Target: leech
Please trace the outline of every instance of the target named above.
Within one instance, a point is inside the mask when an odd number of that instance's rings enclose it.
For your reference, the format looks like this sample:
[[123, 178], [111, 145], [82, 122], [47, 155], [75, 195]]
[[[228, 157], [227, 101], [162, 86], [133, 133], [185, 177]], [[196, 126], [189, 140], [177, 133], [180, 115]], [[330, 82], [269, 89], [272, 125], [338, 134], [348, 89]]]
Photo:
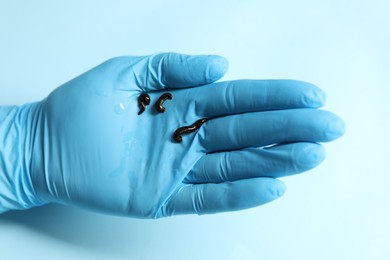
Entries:
[[191, 133], [195, 131], [201, 127], [203, 123], [204, 123], [208, 120], [205, 118], [198, 120], [194, 123], [192, 125], [186, 126], [181, 127], [176, 130], [173, 135], [173, 139], [177, 142], [179, 143], [182, 142], [182, 135]]
[[165, 112], [165, 107], [163, 106], [163, 102], [168, 99], [171, 100], [172, 98], [172, 94], [170, 93], [164, 93], [164, 94], [160, 96], [160, 97], [155, 104], [155, 107], [157, 111], [162, 113]]
[[138, 115], [142, 114], [145, 110], [146, 106], [150, 104], [150, 97], [147, 93], [143, 93], [139, 96], [138, 100], [138, 104], [140, 109], [138, 113]]

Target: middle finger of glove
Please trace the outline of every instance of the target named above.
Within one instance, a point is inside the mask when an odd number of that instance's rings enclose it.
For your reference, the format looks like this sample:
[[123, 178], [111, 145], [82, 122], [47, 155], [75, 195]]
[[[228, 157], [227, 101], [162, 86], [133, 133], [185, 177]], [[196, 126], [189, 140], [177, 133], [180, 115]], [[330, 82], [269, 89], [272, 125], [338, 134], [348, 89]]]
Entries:
[[341, 136], [344, 131], [344, 123], [340, 118], [330, 112], [314, 109], [290, 109], [286, 110], [281, 110], [258, 112], [240, 114], [210, 119], [203, 125], [198, 133], [199, 141], [206, 152], [227, 151], [240, 149], [250, 147], [261, 147], [275, 144], [304, 141], [305, 142], [327, 142], [335, 139]]

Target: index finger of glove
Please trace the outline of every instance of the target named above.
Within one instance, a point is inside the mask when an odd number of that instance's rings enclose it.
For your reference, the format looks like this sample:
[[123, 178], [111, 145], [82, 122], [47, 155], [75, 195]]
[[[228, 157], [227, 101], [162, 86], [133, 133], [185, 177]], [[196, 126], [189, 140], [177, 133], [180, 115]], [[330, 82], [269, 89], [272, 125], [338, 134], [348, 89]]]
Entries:
[[143, 91], [157, 91], [167, 89], [193, 87], [212, 83], [218, 80], [224, 75], [228, 67], [228, 63], [225, 58], [217, 55], [188, 55], [176, 53], [160, 53], [154, 55], [142, 57], [138, 57], [139, 60], [130, 63], [124, 74], [125, 79], [128, 83], [135, 82], [138, 87]]

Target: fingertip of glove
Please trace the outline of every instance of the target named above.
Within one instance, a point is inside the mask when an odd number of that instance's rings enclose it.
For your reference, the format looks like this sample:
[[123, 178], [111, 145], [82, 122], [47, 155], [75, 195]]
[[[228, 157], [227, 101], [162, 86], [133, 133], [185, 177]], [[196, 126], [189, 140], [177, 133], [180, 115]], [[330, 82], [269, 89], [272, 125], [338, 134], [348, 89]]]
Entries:
[[229, 62], [228, 61], [225, 57], [217, 55], [209, 55], [208, 58], [208, 68], [206, 76], [208, 80], [210, 83], [218, 80], [224, 76], [227, 71], [229, 66]]
[[267, 182], [266, 182], [269, 188], [268, 191], [268, 197], [269, 201], [271, 201], [280, 197], [284, 194], [287, 188], [284, 182], [281, 181], [277, 179], [271, 178], [267, 178]]
[[286, 191], [287, 187], [286, 187], [285, 183], [279, 180], [275, 179], [275, 196], [278, 198], [284, 195]]
[[325, 105], [326, 101], [326, 94], [323, 90], [318, 87], [316, 87], [312, 94], [312, 100], [314, 100], [314, 106], [317, 107], [321, 107]]
[[300, 151], [297, 157], [297, 162], [300, 167], [306, 170], [313, 168], [320, 164], [325, 158], [326, 156], [326, 152], [323, 146], [313, 143], [309, 143], [301, 150]]
[[326, 94], [322, 89], [315, 85], [310, 83], [304, 82], [299, 82], [304, 84], [306, 91], [303, 93], [305, 93], [304, 98], [304, 104], [309, 107], [316, 108], [321, 107], [325, 105], [327, 99]]
[[328, 124], [326, 128], [326, 136], [329, 142], [330, 141], [331, 141], [339, 138], [345, 134], [346, 129], [346, 125], [343, 119], [332, 113], [329, 113], [329, 119]]
[[344, 120], [339, 117], [337, 117], [338, 119], [336, 123], [337, 133], [337, 138], [343, 136], [345, 133], [346, 129], [346, 125]]

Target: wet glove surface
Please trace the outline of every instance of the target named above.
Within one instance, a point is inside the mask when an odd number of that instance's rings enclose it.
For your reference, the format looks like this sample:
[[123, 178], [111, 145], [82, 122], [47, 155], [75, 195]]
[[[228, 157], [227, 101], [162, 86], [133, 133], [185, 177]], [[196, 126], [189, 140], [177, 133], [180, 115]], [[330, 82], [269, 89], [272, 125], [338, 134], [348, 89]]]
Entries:
[[[0, 178], [2, 194], [0, 211], [25, 208], [53, 202], [80, 206], [110, 214], [144, 218], [155, 218], [178, 214], [206, 214], [250, 208], [269, 202], [281, 196], [285, 189], [284, 184], [276, 178], [306, 171], [318, 165], [325, 157], [324, 150], [318, 142], [332, 141], [344, 133], [344, 122], [332, 113], [316, 109], [324, 104], [324, 93], [317, 87], [308, 83], [290, 80], [240, 80], [213, 83], [222, 77], [227, 69], [227, 61], [219, 56], [191, 56], [174, 53], [163, 53], [150, 56], [136, 57], [127, 56], [112, 59], [68, 82], [58, 88], [42, 101], [18, 107], [3, 107], [0, 111], [0, 127], [2, 163]], [[180, 127], [190, 125], [203, 118], [208, 120], [195, 131], [182, 136], [182, 143], [173, 140], [173, 133]], [[139, 96], [144, 93], [149, 95], [150, 103], [140, 115]], [[163, 102], [164, 113], [157, 111], [155, 104], [164, 93], [171, 93], [171, 98]]]

